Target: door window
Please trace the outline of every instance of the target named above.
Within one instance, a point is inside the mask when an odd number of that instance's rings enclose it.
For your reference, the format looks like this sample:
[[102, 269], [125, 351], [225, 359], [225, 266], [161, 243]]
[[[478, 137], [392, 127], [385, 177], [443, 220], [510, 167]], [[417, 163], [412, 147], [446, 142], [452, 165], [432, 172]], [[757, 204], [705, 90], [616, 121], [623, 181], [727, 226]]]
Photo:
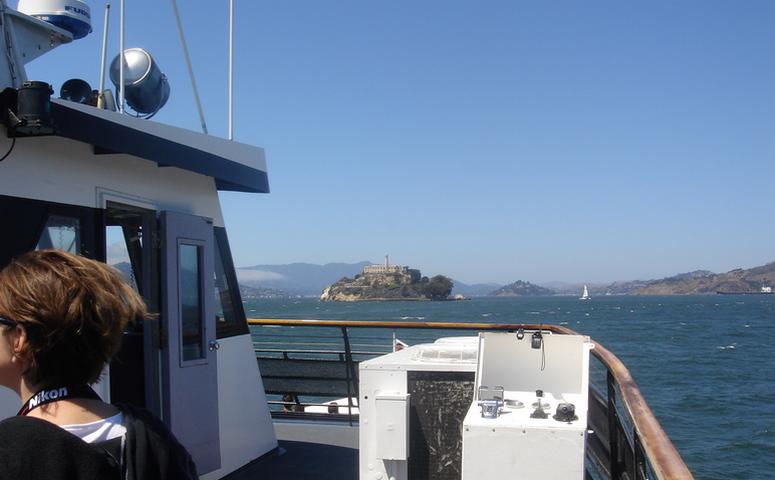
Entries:
[[202, 311], [202, 292], [200, 279], [201, 261], [201, 246], [181, 242], [178, 247], [179, 263], [179, 284], [180, 314], [182, 329], [181, 341], [182, 345], [182, 361], [186, 362], [205, 358], [204, 341], [204, 325]]

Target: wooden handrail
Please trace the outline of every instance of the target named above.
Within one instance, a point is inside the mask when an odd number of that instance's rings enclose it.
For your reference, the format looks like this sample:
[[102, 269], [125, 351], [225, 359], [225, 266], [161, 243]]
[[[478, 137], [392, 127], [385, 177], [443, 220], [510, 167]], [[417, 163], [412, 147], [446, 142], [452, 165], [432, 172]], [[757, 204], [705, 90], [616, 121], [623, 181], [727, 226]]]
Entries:
[[[628, 369], [615, 355], [599, 343], [593, 340], [594, 347], [591, 352], [612, 374], [621, 393], [623, 404], [632, 420], [645, 452], [658, 479], [669, 480], [692, 480], [693, 476], [671, 441], [661, 426], [639, 390]], [[546, 324], [502, 324], [480, 323], [375, 321], [286, 319], [248, 319], [248, 325], [264, 326], [269, 325], [280, 326], [378, 328], [407, 329], [438, 329], [471, 330], [514, 331], [521, 329], [550, 331], [561, 334], [580, 334], [566, 327]]]
[[527, 330], [536, 330], [540, 329], [560, 333], [569, 333], [578, 334], [564, 327], [545, 324], [507, 324], [473, 323], [437, 322], [410, 322], [358, 320], [332, 320], [288, 319], [255, 319], [249, 318], [247, 324], [252, 325], [298, 326], [309, 327], [315, 326], [324, 327], [382, 328], [423, 329], [448, 329], [471, 330], [494, 330], [515, 331], [521, 328]]

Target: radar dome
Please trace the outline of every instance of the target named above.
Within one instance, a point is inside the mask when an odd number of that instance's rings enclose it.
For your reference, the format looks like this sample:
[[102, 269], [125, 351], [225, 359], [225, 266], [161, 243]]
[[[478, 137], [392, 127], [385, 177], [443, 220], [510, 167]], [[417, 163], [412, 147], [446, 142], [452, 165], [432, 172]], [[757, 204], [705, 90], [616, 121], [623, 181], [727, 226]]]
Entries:
[[17, 10], [20, 12], [46, 22], [63, 29], [71, 33], [74, 39], [79, 39], [84, 37], [92, 31], [91, 25], [90, 8], [83, 0], [19, 0]]
[[[128, 105], [139, 113], [151, 116], [163, 107], [169, 97], [170, 87], [166, 77], [161, 71], [150, 54], [141, 48], [132, 48], [124, 50], [124, 73], [125, 99]], [[120, 73], [119, 69], [120, 55], [112, 61], [110, 68], [110, 78], [114, 85], [119, 89], [120, 79]]]

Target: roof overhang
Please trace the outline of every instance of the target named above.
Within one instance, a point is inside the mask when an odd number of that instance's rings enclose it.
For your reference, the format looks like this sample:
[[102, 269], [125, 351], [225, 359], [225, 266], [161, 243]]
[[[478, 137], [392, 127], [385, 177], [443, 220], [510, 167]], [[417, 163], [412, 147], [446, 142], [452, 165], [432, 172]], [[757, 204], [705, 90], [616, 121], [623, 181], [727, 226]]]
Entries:
[[155, 162], [160, 166], [172, 166], [211, 177], [215, 180], [217, 190], [262, 193], [269, 193], [269, 188], [263, 149], [180, 128], [132, 117], [118, 113], [60, 99], [51, 99], [51, 113], [57, 135], [93, 145], [96, 152], [109, 153], [124, 153]]

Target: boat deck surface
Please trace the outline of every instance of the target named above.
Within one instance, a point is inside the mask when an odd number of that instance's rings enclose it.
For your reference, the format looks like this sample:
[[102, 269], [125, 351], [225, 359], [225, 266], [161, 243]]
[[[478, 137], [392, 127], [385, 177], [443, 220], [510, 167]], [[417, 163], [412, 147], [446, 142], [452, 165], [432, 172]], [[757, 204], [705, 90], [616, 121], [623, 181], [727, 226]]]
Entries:
[[225, 477], [224, 480], [246, 480], [250, 479], [301, 480], [313, 479], [324, 480], [358, 480], [358, 453], [357, 449], [303, 442], [280, 440], [278, 448]]

